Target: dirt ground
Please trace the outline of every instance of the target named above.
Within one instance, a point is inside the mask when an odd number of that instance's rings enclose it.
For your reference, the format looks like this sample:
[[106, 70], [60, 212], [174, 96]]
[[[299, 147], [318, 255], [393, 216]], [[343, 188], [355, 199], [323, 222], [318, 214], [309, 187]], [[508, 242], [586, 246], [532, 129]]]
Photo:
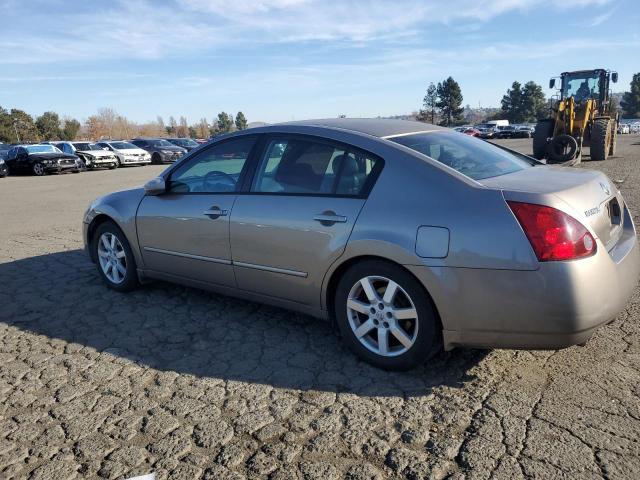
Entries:
[[[363, 364], [347, 351], [326, 324], [298, 314], [163, 283], [156, 283], [126, 295], [106, 290], [82, 250], [81, 217], [89, 202], [101, 194], [140, 185], [161, 171], [161, 165], [42, 177], [19, 176], [0, 179], [0, 479], [126, 478], [155, 471], [157, 478], [195, 479], [268, 478], [280, 479], [495, 478], [640, 479], [640, 294], [638, 290], [616, 321], [600, 329], [586, 345], [558, 351], [454, 350], [409, 373], [388, 373]], [[640, 136], [620, 136], [617, 156], [604, 162], [584, 162], [578, 167], [599, 169], [618, 182], [637, 223], [640, 210]], [[529, 154], [531, 140], [506, 140], [501, 143]]]

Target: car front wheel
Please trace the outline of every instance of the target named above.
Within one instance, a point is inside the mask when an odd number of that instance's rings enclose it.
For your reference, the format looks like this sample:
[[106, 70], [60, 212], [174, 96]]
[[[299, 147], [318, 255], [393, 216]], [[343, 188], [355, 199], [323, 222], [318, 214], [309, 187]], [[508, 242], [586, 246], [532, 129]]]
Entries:
[[110, 288], [122, 292], [130, 291], [134, 289], [139, 285], [134, 257], [128, 241], [119, 227], [111, 221], [107, 221], [100, 225], [94, 235], [92, 245], [92, 251], [98, 271], [103, 281]]
[[435, 309], [428, 295], [420, 283], [409, 273], [397, 265], [382, 261], [365, 261], [350, 268], [339, 281], [335, 298], [335, 316], [344, 341], [362, 359], [378, 367], [389, 370], [406, 370], [419, 365], [439, 351], [441, 347], [441, 331]]
[[39, 162], [33, 163], [32, 170], [35, 176], [41, 176], [45, 175], [46, 171], [46, 170], [43, 164]]

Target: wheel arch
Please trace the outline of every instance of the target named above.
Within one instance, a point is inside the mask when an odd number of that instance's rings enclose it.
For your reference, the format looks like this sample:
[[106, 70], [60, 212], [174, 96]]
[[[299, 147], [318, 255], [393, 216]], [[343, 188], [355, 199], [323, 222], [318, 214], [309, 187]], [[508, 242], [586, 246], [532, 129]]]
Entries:
[[95, 264], [96, 260], [95, 255], [91, 246], [93, 242], [95, 234], [100, 225], [106, 222], [110, 221], [114, 223], [119, 226], [117, 221], [113, 217], [109, 215], [104, 213], [100, 213], [94, 217], [87, 227], [87, 240], [86, 240], [90, 257]]
[[408, 269], [402, 264], [394, 260], [376, 255], [363, 254], [351, 257], [346, 259], [333, 268], [328, 274], [328, 278], [325, 283], [326, 286], [323, 293], [323, 305], [326, 310], [333, 328], [337, 330], [337, 326], [334, 311], [336, 290], [339, 282], [345, 272], [355, 265], [365, 261], [379, 261], [394, 265], [400, 268], [413, 278], [421, 286], [433, 308], [438, 325], [441, 331], [443, 327], [438, 308], [431, 294], [424, 284]]

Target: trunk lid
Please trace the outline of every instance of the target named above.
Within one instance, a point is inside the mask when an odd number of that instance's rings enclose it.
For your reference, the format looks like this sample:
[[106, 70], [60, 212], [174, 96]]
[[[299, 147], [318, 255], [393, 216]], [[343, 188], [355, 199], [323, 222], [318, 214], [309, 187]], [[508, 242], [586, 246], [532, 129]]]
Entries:
[[623, 199], [617, 188], [606, 175], [598, 171], [555, 166], [541, 165], [505, 175], [486, 179], [479, 181], [486, 187], [499, 189], [504, 191], [521, 192], [544, 195], [552, 195], [560, 199], [578, 212], [576, 219], [590, 228], [609, 250], [616, 244], [622, 232], [624, 214], [622, 214], [624, 206]]

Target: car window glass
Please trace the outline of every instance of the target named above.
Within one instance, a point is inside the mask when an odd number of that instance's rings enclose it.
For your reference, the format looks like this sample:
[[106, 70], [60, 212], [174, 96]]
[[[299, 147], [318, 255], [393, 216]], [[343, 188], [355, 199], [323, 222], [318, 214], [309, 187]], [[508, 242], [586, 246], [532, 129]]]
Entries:
[[390, 140], [408, 147], [454, 169], [471, 178], [477, 180], [503, 175], [531, 167], [535, 162], [508, 152], [488, 143], [469, 136], [453, 134], [449, 132], [428, 132], [408, 135], [392, 138]]
[[252, 191], [265, 193], [347, 195], [359, 195], [364, 191], [365, 181], [372, 171], [376, 161], [359, 152], [348, 150], [344, 147], [300, 138], [273, 139], [268, 145], [253, 183]]
[[172, 193], [220, 193], [237, 191], [240, 175], [252, 148], [256, 141], [255, 137], [244, 137], [233, 140], [229, 140], [211, 147], [201, 152], [187, 162], [181, 165], [171, 174], [168, 191]]

